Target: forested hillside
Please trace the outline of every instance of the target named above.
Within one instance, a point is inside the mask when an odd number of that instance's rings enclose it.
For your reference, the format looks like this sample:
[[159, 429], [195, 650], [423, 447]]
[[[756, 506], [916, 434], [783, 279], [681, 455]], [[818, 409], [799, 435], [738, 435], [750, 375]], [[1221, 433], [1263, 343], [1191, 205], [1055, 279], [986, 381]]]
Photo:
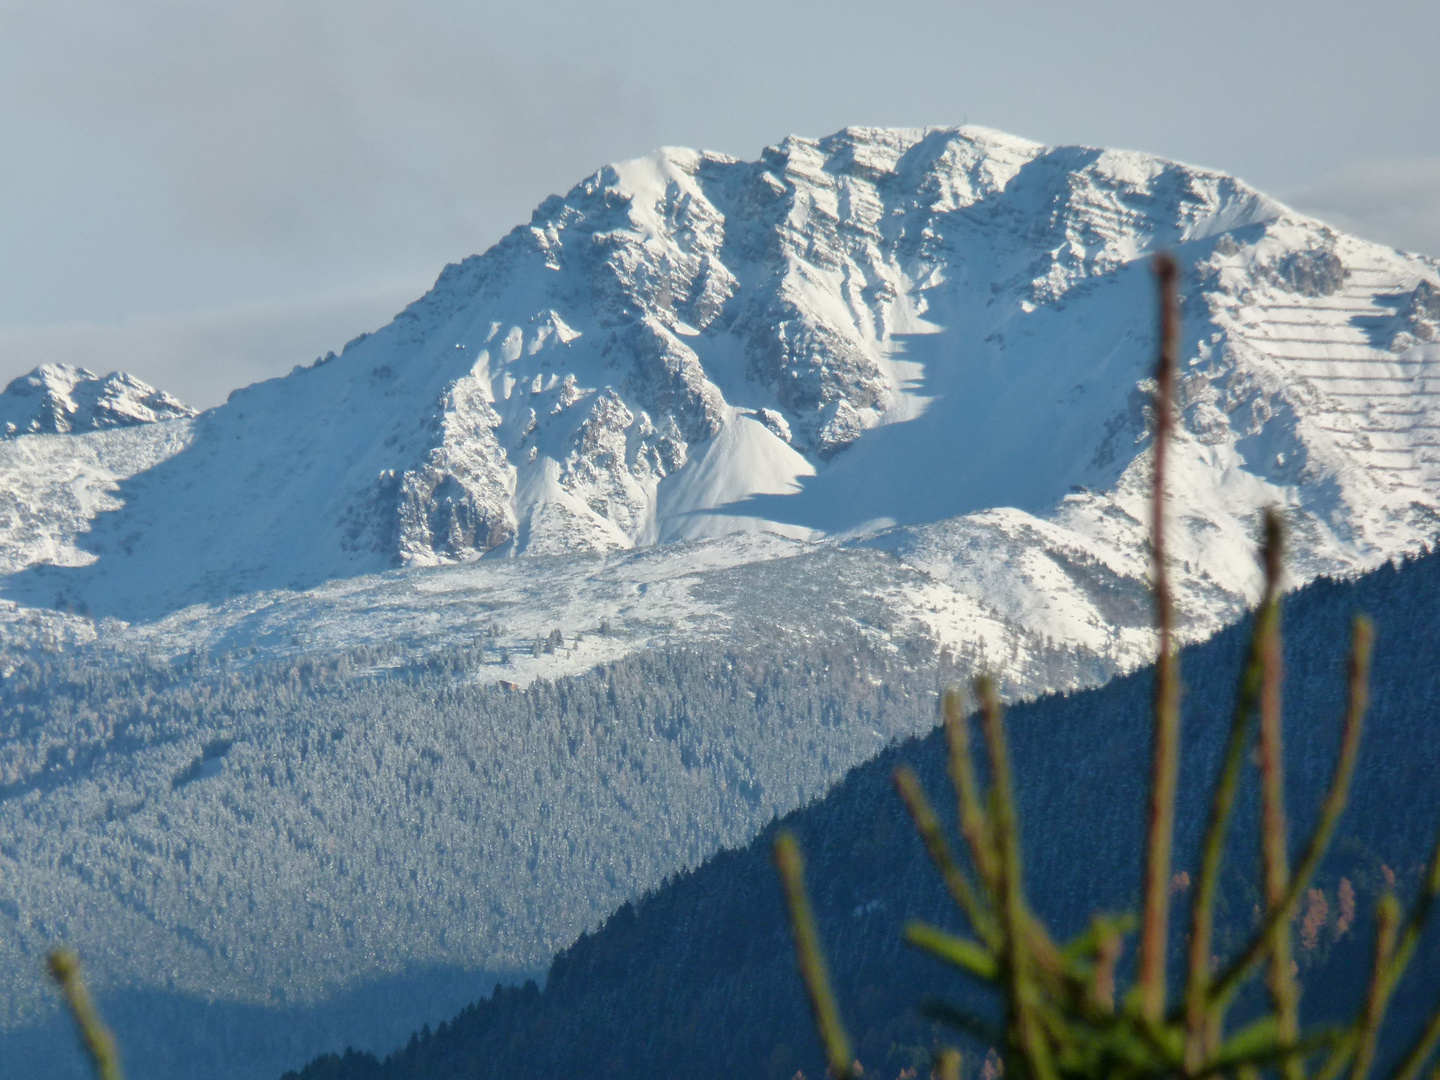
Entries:
[[513, 688], [471, 682], [487, 644], [413, 659], [394, 649], [360, 649], [335, 657], [274, 664], [196, 654], [174, 664], [60, 656], [23, 663], [0, 686], [0, 965], [7, 973], [8, 1015], [0, 1015], [0, 1077], [67, 1076], [69, 1038], [44, 986], [41, 957], [56, 939], [78, 947], [137, 1075], [254, 1075], [257, 1061], [275, 1074], [324, 1048], [361, 1040], [382, 1051], [423, 1021], [451, 1014], [490, 981], [543, 971], [555, 953], [625, 902], [721, 848], [743, 844], [777, 814], [821, 796], [838, 773], [930, 723], [941, 660], [923, 640], [897, 645], [841, 635], [820, 644], [789, 636], [725, 647], [656, 649], [576, 677]]
[[[726, 852], [619, 913], [556, 958], [544, 987], [500, 988], [433, 1032], [424, 1029], [382, 1063], [366, 1053], [322, 1058], [299, 1073], [299, 1080], [389, 1080], [563, 1076], [701, 1078], [824, 1075], [769, 853], [774, 826], [741, 851]], [[1317, 582], [1289, 600], [1286, 613], [1289, 800], [1294, 836], [1308, 828], [1337, 746], [1350, 615], [1369, 611], [1379, 625], [1372, 707], [1350, 809], [1296, 927], [1303, 1011], [1314, 1020], [1354, 1006], [1363, 990], [1374, 900], [1383, 883], [1394, 878], [1403, 897], [1412, 891], [1440, 820], [1440, 739], [1436, 738], [1440, 683], [1433, 619], [1440, 593], [1440, 556], [1433, 555], [1347, 583]], [[962, 1001], [968, 989], [950, 972], [900, 944], [900, 927], [913, 916], [955, 925], [954, 911], [890, 788], [889, 773], [900, 761], [914, 764], [938, 804], [946, 804], [942, 738], [937, 733], [890, 748], [817, 803], [783, 820], [800, 836], [809, 861], [808, 875], [841, 1004], [868, 1076], [895, 1077], [926, 1068], [940, 1030], [918, 1018], [912, 1006], [930, 993]], [[1069, 933], [1097, 909], [1116, 909], [1137, 895], [1150, 688], [1145, 671], [1094, 690], [1014, 708], [1010, 721], [1032, 900], [1041, 913]], [[1193, 868], [1203, 810], [1200, 796], [1216, 766], [1248, 629], [1240, 626], [1183, 654], [1186, 738], [1176, 866]], [[1416, 1024], [1440, 980], [1440, 935], [1431, 928], [1383, 1035], [1388, 1044]], [[1219, 949], [1234, 943], [1255, 916], [1255, 851], [1237, 843], [1228, 859]], [[1237, 835], [1250, 836], [1256, 809], [1253, 789], [1241, 806]]]

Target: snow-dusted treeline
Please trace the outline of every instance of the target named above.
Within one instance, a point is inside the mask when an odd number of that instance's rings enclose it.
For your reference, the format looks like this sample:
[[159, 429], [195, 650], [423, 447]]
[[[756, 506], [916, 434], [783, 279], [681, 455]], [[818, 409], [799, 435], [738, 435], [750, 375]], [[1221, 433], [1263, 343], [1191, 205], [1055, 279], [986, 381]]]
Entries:
[[[339, 1040], [371, 1043], [388, 1030], [357, 1009], [321, 1044], [284, 1042], [285, 1025], [304, 1026], [306, 1010], [361, 986], [427, 969], [468, 972], [473, 979], [457, 1006], [493, 975], [542, 970], [555, 952], [624, 902], [723, 848], [742, 844], [771, 818], [820, 795], [848, 767], [933, 722], [938, 657], [923, 639], [879, 644], [841, 636], [810, 644], [800, 637], [644, 652], [584, 676], [537, 682], [525, 690], [475, 684], [467, 678], [493, 658], [484, 647], [444, 651], [413, 663], [380, 648], [277, 664], [196, 655], [176, 664], [103, 665], [61, 657], [18, 666], [0, 692], [0, 966], [8, 971], [0, 1048], [35, 1044], [17, 1037], [53, 1015], [40, 968], [44, 951], [59, 939], [77, 946], [103, 999], [130, 1021], [137, 1074], [163, 1074], [166, 1054], [199, 1052], [167, 1024], [153, 1025], [128, 996], [160, 993], [175, 1008], [217, 1001], [212, 1018], [286, 1007], [248, 1037], [285, 1043], [277, 1068]], [[255, 1061], [206, 1063], [211, 1075], [257, 1076]]]

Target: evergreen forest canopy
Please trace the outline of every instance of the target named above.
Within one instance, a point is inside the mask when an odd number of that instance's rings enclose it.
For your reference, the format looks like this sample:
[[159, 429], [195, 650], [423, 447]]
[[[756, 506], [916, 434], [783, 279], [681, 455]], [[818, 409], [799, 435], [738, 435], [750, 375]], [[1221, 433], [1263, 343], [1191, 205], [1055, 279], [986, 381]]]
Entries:
[[[0, 964], [13, 973], [0, 1038], [0, 1075], [68, 1076], [72, 1061], [54, 1062], [54, 1047], [72, 1042], [44, 984], [40, 958], [56, 939], [74, 943], [134, 1076], [213, 1075], [268, 1062], [276, 1074], [322, 1047], [368, 1038], [376, 1051], [398, 1042], [424, 1018], [451, 1013], [491, 982], [540, 973], [558, 951], [626, 901], [721, 848], [741, 845], [779, 813], [819, 797], [846, 767], [933, 723], [936, 686], [954, 676], [927, 642], [833, 635], [645, 652], [585, 675], [514, 690], [466, 681], [488, 658], [480, 645], [413, 660], [394, 649], [358, 649], [341, 656], [280, 663], [197, 655], [175, 662], [103, 663], [70, 654], [26, 659], [0, 685], [0, 857], [23, 869], [0, 880]], [[243, 1061], [224, 1047], [247, 1047]]]
[[[780, 889], [769, 858], [773, 827], [742, 850], [724, 853], [617, 914], [556, 958], [544, 987], [499, 988], [432, 1032], [427, 1026], [384, 1060], [352, 1051], [319, 1059], [285, 1080], [391, 1080], [585, 1075], [607, 1077], [822, 1076], [825, 1066], [794, 962]], [[1361, 1002], [1373, 936], [1374, 901], [1392, 883], [1403, 901], [1416, 889], [1440, 816], [1434, 785], [1440, 762], [1433, 717], [1440, 700], [1440, 674], [1434, 662], [1433, 612], [1440, 599], [1440, 554], [1348, 582], [1317, 582], [1286, 603], [1286, 730], [1290, 767], [1289, 809], [1296, 836], [1308, 832], [1333, 761], [1345, 697], [1346, 629], [1354, 612], [1370, 612], [1378, 627], [1370, 715], [1349, 809], [1294, 928], [1303, 1015], [1308, 1025], [1352, 1014]], [[888, 778], [897, 763], [912, 763], [930, 792], [946, 791], [944, 744], [939, 732], [895, 746], [856, 770], [821, 802], [786, 816], [808, 854], [810, 887], [844, 1014], [866, 1075], [908, 1078], [929, 1068], [937, 1041], [954, 1037], [916, 1015], [914, 1004], [928, 993], [983, 1012], [984, 997], [930, 958], [902, 945], [901, 928], [912, 917], [953, 924], [955, 910], [892, 790]], [[1079, 931], [1094, 910], [1112, 910], [1138, 893], [1151, 678], [1145, 671], [1092, 691], [1053, 697], [1013, 709], [1009, 724], [1031, 898], [1041, 916], [1065, 934]], [[1241, 625], [1183, 653], [1185, 738], [1175, 866], [1195, 866], [1207, 783], [1218, 763], [1249, 628]], [[1251, 775], [1232, 842], [1220, 893], [1217, 954], [1236, 946], [1258, 918], [1253, 822], [1259, 810]], [[1430, 1011], [1440, 975], [1440, 933], [1429, 929], [1380, 1037], [1382, 1069]], [[972, 1076], [986, 1069], [978, 1042], [967, 1057]], [[1190, 887], [1183, 869], [1173, 883], [1178, 893]]]

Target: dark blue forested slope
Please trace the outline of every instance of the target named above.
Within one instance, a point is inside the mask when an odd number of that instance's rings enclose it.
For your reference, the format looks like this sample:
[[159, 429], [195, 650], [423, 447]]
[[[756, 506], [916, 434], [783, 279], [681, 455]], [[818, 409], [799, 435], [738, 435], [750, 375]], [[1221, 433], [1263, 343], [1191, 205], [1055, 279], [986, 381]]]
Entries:
[[[434, 1032], [425, 1031], [383, 1063], [367, 1055], [322, 1058], [299, 1073], [303, 1080], [408, 1080], [413, 1077], [774, 1077], [824, 1075], [769, 855], [774, 826], [744, 850], [726, 852], [616, 915], [555, 959], [545, 988], [499, 989]], [[1358, 611], [1371, 613], [1378, 627], [1372, 708], [1350, 808], [1296, 929], [1304, 1008], [1311, 1020], [1335, 1015], [1358, 1001], [1367, 974], [1371, 912], [1382, 882], [1393, 874], [1404, 897], [1413, 891], [1440, 820], [1440, 681], [1435, 624], [1440, 610], [1440, 556], [1433, 555], [1346, 583], [1322, 581], [1294, 595], [1286, 606], [1288, 790], [1294, 837], [1307, 829], [1330, 771], [1338, 740], [1350, 619]], [[823, 800], [783, 820], [803, 841], [813, 897], [844, 1014], [868, 1075], [896, 1076], [910, 1066], [926, 1069], [933, 1045], [952, 1036], [917, 1017], [913, 1005], [928, 994], [976, 1001], [972, 987], [899, 941], [904, 921], [917, 916], [955, 927], [958, 920], [891, 790], [890, 773], [899, 762], [913, 763], [938, 804], [949, 801], [939, 732], [895, 746], [852, 773]], [[1018, 706], [1009, 716], [1033, 906], [1066, 934], [1080, 928], [1093, 910], [1126, 908], [1137, 894], [1150, 687], [1148, 670], [1095, 690]], [[1249, 628], [1242, 625], [1183, 654], [1185, 750], [1176, 866], [1193, 868], [1209, 778], [1215, 768]], [[1384, 1038], [1391, 1048], [1413, 1028], [1440, 986], [1440, 934], [1432, 927], [1402, 988]], [[1232, 844], [1222, 900], [1221, 951], [1250, 927], [1257, 901], [1254, 846]], [[1252, 769], [1236, 832], [1248, 837], [1256, 810]], [[1346, 910], [1344, 881], [1358, 898], [1353, 918]]]

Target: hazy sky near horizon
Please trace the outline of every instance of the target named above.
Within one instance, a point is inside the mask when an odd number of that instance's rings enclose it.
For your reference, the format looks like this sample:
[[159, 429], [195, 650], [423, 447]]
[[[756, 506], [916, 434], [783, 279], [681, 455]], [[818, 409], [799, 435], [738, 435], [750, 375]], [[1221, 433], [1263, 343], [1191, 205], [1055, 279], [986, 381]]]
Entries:
[[445, 0], [248, 0], [0, 0], [0, 381], [47, 361], [129, 371], [204, 407], [237, 386], [284, 371], [377, 326], [427, 287], [444, 264], [488, 247], [548, 195], [565, 190], [599, 166], [665, 145], [699, 146], [749, 158], [789, 133], [820, 136], [850, 124], [925, 125], [982, 124], [1053, 144], [1080, 143], [1141, 149], [1234, 173], [1283, 200], [1378, 241], [1440, 256], [1440, 5], [1433, 1], [1140, 3], [740, 0], [704, 3]]

